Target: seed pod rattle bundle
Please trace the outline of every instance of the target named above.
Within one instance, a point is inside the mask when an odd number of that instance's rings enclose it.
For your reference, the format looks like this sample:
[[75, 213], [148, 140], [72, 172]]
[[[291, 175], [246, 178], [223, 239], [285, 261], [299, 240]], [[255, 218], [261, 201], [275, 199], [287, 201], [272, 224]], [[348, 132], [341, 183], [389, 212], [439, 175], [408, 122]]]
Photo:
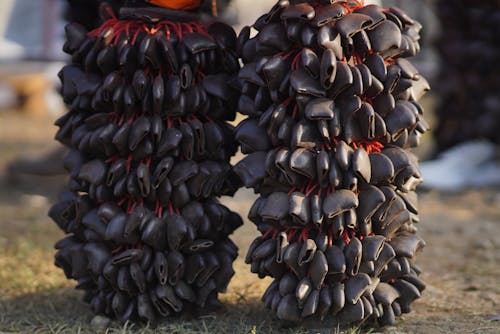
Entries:
[[251, 244], [246, 260], [255, 274], [275, 278], [262, 298], [266, 307], [274, 311], [279, 319], [296, 322], [309, 318], [331, 320], [342, 325], [377, 319], [380, 324], [394, 324], [396, 316], [410, 311], [411, 303], [419, 297], [425, 285], [418, 277], [420, 271], [415, 262], [415, 253], [425, 245], [414, 224], [418, 222], [416, 187], [421, 181], [417, 158], [409, 149], [418, 145], [421, 134], [428, 129], [419, 100], [429, 88], [427, 82], [406, 58], [419, 52], [419, 24], [398, 8], [385, 9], [374, 5], [363, 6], [362, 1], [295, 1], [281, 0], [254, 23], [255, 37], [250, 37], [251, 27], [244, 28], [238, 38], [237, 48], [244, 64], [239, 73], [242, 93], [238, 105], [238, 111], [248, 116], [236, 128], [236, 136], [246, 157], [234, 167], [245, 186], [253, 188], [259, 195], [248, 216], [262, 234]]
[[51, 209], [49, 215], [68, 236], [57, 243], [56, 265], [62, 268], [68, 278], [75, 279], [94, 312], [123, 320], [141, 320], [155, 323], [160, 317], [212, 309], [220, 305], [216, 294], [224, 291], [233, 274], [232, 263], [237, 256], [237, 248], [228, 237], [243, 222], [239, 216], [218, 202], [217, 196], [233, 193], [236, 188], [229, 161], [236, 149], [232, 126], [225, 122], [234, 119], [238, 93], [230, 86], [240, 68], [235, 50], [236, 35], [230, 26], [220, 23], [203, 23], [197, 14], [151, 6], [140, 1], [132, 1], [121, 9], [119, 18], [109, 11], [107, 19], [100, 27], [89, 32], [77, 24], [67, 25], [65, 51], [71, 55], [71, 63], [61, 70], [62, 95], [70, 110], [56, 122], [59, 128], [56, 138], [71, 149], [64, 163], [70, 174], [68, 189]]

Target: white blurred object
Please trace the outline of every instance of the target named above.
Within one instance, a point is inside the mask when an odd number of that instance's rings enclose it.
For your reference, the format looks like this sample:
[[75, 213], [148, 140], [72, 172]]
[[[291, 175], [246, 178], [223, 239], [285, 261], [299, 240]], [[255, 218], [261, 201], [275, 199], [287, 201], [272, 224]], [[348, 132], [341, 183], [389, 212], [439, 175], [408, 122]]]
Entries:
[[422, 188], [435, 189], [445, 191], [458, 191], [473, 188], [500, 185], [500, 162], [497, 158], [496, 153], [497, 148], [494, 144], [488, 141], [480, 140], [476, 140], [462, 143], [447, 150], [440, 154], [436, 160], [422, 162], [420, 168], [424, 181], [421, 186]]
[[58, 74], [61, 69], [66, 63], [56, 61], [48, 63], [44, 71], [44, 75], [51, 85], [51, 89], [48, 90], [45, 96], [45, 102], [47, 106], [49, 111], [53, 114], [57, 115], [65, 112], [66, 108], [61, 95], [59, 92], [59, 89], [61, 85], [60, 80]]
[[234, 26], [236, 31], [239, 32], [241, 28], [248, 25], [252, 25], [258, 17], [267, 12], [276, 2], [271, 0], [233, 0], [223, 14], [222, 17], [224, 21]]
[[0, 60], [12, 60], [21, 58], [25, 56], [25, 51], [23, 47], [17, 43], [4, 39], [0, 36]]
[[496, 160], [489, 161], [485, 163], [480, 166], [480, 170], [476, 173], [470, 176], [469, 183], [476, 187], [488, 187], [500, 185], [500, 160], [496, 159]]
[[0, 110], [2, 110], [14, 108], [18, 105], [18, 100], [17, 95], [14, 89], [9, 85], [5, 83], [0, 82]]
[[4, 35], [7, 28], [8, 21], [11, 14], [14, 3], [14, 0], [2, 0], [0, 3], [0, 36]]
[[0, 0], [0, 60], [10, 60], [22, 58], [41, 59], [63, 59], [64, 54], [61, 50], [64, 36], [63, 31], [62, 11], [63, 1], [57, 0]]
[[18, 58], [23, 57], [25, 53], [23, 47], [19, 44], [15, 42], [9, 40], [5, 37], [9, 21], [10, 16], [14, 5], [14, 0], [2, 0], [0, 3], [0, 60], [10, 60]]

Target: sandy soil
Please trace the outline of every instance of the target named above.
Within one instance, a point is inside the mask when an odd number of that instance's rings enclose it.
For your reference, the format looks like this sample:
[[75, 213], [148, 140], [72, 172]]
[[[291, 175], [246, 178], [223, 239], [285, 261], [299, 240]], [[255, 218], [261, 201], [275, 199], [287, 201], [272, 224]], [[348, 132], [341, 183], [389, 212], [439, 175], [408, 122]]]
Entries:
[[[63, 177], [13, 177], [7, 170], [7, 163], [17, 156], [40, 154], [58, 146], [52, 139], [55, 129], [50, 118], [28, 118], [19, 113], [0, 111], [0, 332], [92, 332], [94, 328], [89, 325], [92, 315], [79, 300], [80, 295], [71, 288], [75, 284], [64, 279], [63, 272], [53, 266], [53, 243], [63, 236], [45, 214], [64, 183]], [[361, 331], [393, 333], [500, 333], [500, 221], [500, 189], [484, 189], [457, 194], [423, 193], [420, 199], [421, 217], [420, 230], [428, 245], [418, 259], [428, 286], [421, 300], [416, 303], [413, 312], [401, 318], [395, 327], [366, 329]], [[240, 247], [240, 256], [235, 264], [237, 273], [223, 298], [227, 311], [188, 323], [176, 322], [162, 329], [167, 332], [180, 333], [265, 333], [285, 331], [266, 312], [258, 300], [268, 281], [259, 279], [250, 273], [242, 258], [251, 239], [258, 233], [248, 221], [235, 233], [234, 239]], [[235, 198], [223, 200], [233, 209], [245, 217], [254, 195], [249, 190], [240, 190]], [[130, 326], [113, 325], [117, 332], [128, 332]], [[331, 329], [321, 329], [322, 333], [335, 332]]]

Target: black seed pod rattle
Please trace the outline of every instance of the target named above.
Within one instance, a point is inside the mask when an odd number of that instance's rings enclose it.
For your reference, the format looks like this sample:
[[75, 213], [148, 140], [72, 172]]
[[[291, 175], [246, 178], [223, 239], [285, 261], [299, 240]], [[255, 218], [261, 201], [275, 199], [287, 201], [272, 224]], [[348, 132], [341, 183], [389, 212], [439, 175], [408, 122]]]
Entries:
[[[411, 303], [419, 297], [425, 286], [418, 277], [420, 271], [415, 263], [415, 255], [425, 244], [415, 232], [418, 215], [415, 188], [422, 181], [417, 159], [409, 149], [419, 144], [420, 135], [428, 129], [418, 100], [429, 88], [427, 82], [407, 59], [418, 52], [420, 24], [397, 8], [384, 9], [374, 5], [364, 6], [362, 1], [294, 1], [282, 0], [239, 34], [237, 48], [245, 64], [239, 73], [242, 88], [237, 111], [249, 116], [236, 127], [236, 136], [246, 157], [234, 167], [246, 187], [251, 187], [260, 195], [249, 212], [249, 217], [262, 234], [251, 244], [246, 260], [255, 274], [275, 278], [262, 297], [264, 303], [279, 319], [295, 322], [311, 319], [330, 321], [343, 325], [375, 319], [382, 325], [393, 324], [396, 316], [409, 312]], [[251, 29], [257, 30], [255, 36], [250, 38]]]
[[154, 323], [163, 317], [189, 312], [201, 312], [219, 307], [218, 293], [224, 292], [233, 274], [232, 263], [237, 255], [237, 248], [228, 237], [242, 222], [240, 217], [218, 202], [217, 196], [233, 193], [237, 186], [229, 160], [235, 152], [234, 129], [225, 121], [234, 120], [239, 92], [233, 89], [239, 65], [235, 49], [236, 36], [232, 28], [222, 23], [204, 23], [196, 13], [134, 5], [121, 8], [119, 17], [108, 11], [108, 19], [98, 28], [89, 32], [76, 23], [66, 26], [67, 41], [64, 48], [72, 57], [72, 62], [61, 70], [62, 95], [70, 110], [55, 123], [60, 127], [56, 138], [71, 149], [64, 163], [70, 175], [68, 189], [51, 209], [49, 215], [68, 236], [56, 244], [56, 265], [63, 269], [67, 277], [76, 280], [93, 312], [122, 320], [139, 320]]

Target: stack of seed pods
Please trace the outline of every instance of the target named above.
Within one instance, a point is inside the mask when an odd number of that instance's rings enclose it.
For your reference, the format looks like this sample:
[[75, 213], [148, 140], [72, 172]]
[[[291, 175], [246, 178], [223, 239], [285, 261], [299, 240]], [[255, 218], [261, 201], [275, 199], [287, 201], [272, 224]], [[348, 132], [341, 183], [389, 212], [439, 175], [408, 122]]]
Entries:
[[327, 319], [343, 325], [377, 318], [381, 324], [393, 324], [396, 316], [410, 311], [410, 304], [419, 297], [425, 286], [418, 277], [420, 270], [414, 263], [416, 252], [425, 245], [413, 226], [418, 220], [416, 187], [421, 181], [417, 159], [408, 149], [418, 144], [420, 136], [427, 128], [418, 100], [430, 87], [406, 58], [418, 53], [420, 25], [398, 8], [384, 9], [373, 5], [363, 6], [359, 1], [294, 1], [282, 0], [254, 23], [256, 35], [250, 39], [250, 27], [244, 28], [238, 38], [238, 50], [245, 64], [239, 74], [242, 90], [238, 110], [248, 116], [236, 128], [236, 136], [246, 157], [233, 168], [246, 187], [254, 188], [260, 196], [251, 208], [249, 218], [262, 234], [251, 244], [246, 260], [260, 277], [270, 276], [275, 279], [263, 295], [263, 303], [281, 319], [296, 322], [306, 318]]
[[64, 49], [72, 56], [72, 63], [61, 70], [62, 94], [71, 110], [57, 121], [59, 128], [56, 138], [71, 149], [64, 163], [70, 174], [68, 189], [50, 211], [50, 216], [68, 236], [57, 243], [56, 265], [63, 269], [67, 277], [78, 281], [77, 289], [85, 290], [84, 299], [95, 313], [108, 315], [123, 320], [142, 320], [154, 323], [158, 318], [188, 312], [197, 312], [219, 307], [218, 292], [224, 292], [233, 273], [232, 264], [237, 255], [237, 248], [227, 236], [243, 223], [240, 217], [218, 202], [216, 196], [235, 192], [229, 159], [235, 152], [234, 129], [225, 121], [234, 119], [239, 93], [231, 88], [231, 81], [236, 80], [239, 67], [235, 50], [236, 36], [232, 28], [222, 23], [200, 24], [193, 21], [173, 22], [163, 16], [163, 10], [148, 9], [143, 19], [139, 10], [132, 11], [133, 17], [118, 19], [112, 15], [101, 27], [88, 33], [80, 26], [71, 24], [66, 27], [67, 41]]
[[436, 44], [442, 58], [439, 90], [439, 95], [442, 99], [437, 111], [438, 123], [434, 133], [440, 151], [464, 141], [481, 138], [485, 138], [500, 145], [500, 97], [497, 90], [500, 85], [500, 67], [498, 63], [500, 56], [500, 35], [500, 2], [492, 0], [476, 1], [467, 0], [451, 1], [439, 0], [437, 4], [437, 11], [442, 29], [442, 33]]

